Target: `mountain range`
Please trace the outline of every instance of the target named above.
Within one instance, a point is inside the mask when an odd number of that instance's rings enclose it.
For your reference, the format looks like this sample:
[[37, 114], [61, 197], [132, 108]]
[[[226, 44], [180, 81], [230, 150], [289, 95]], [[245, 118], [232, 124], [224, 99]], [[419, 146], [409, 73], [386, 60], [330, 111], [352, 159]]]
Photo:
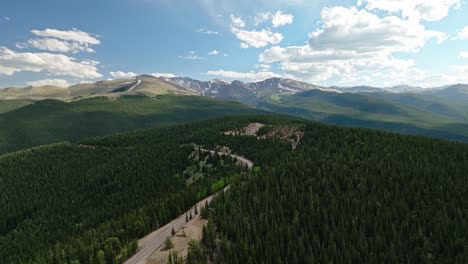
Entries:
[[372, 93], [389, 94], [414, 94], [427, 95], [442, 99], [463, 102], [468, 99], [468, 85], [460, 84], [431, 88], [424, 88], [404, 85], [391, 87], [356, 86], [352, 87], [324, 87], [290, 79], [278, 78], [272, 78], [257, 82], [227, 81], [217, 79], [208, 81], [202, 81], [184, 77], [155, 77], [151, 75], [142, 75], [129, 79], [109, 80], [92, 83], [81, 83], [65, 88], [54, 86], [49, 86], [18, 88], [8, 88], [0, 89], [0, 100], [19, 99], [39, 100], [48, 99], [70, 100], [85, 97], [106, 96], [110, 97], [120, 95], [142, 95], [151, 96], [165, 94], [194, 95], [237, 100], [251, 105], [259, 102], [261, 98], [277, 95], [283, 95], [294, 94], [310, 90], [318, 90], [335, 93], [354, 93], [367, 95]]
[[[256, 82], [228, 81], [220, 80], [202, 81], [184, 77], [155, 77], [151, 75], [142, 75], [129, 79], [99, 81], [95, 83], [83, 83], [64, 88], [52, 86], [0, 89], [0, 113], [5, 113], [1, 119], [15, 120], [16, 114], [34, 119], [46, 119], [58, 115], [44, 110], [44, 104], [33, 106], [42, 100], [54, 100], [72, 102], [69, 106], [58, 103], [53, 104], [62, 106], [72, 113], [83, 111], [89, 116], [95, 116], [90, 109], [81, 107], [84, 103], [73, 103], [86, 99], [86, 104], [97, 104], [90, 108], [103, 110], [110, 105], [102, 100], [89, 100], [98, 97], [106, 97], [113, 101], [126, 96], [135, 96], [144, 98], [169, 95], [172, 101], [188, 96], [194, 100], [184, 99], [182, 105], [189, 105], [191, 109], [202, 108], [217, 108], [216, 104], [223, 105], [221, 115], [230, 111], [227, 103], [195, 99], [197, 97], [234, 100], [249, 106], [251, 110], [259, 110], [295, 116], [331, 124], [379, 129], [409, 134], [417, 134], [455, 140], [468, 141], [468, 105], [468, 85], [461, 84], [425, 89], [420, 87], [400, 86], [383, 88], [366, 86], [346, 87], [324, 87], [290, 79], [272, 78]], [[155, 113], [155, 104], [149, 103], [145, 104], [140, 103], [132, 108], [142, 112], [131, 111], [132, 115]], [[132, 125], [127, 129], [135, 129], [149, 127], [137, 121], [138, 125]], [[137, 100], [126, 100], [125, 107], [130, 103], [137, 104]], [[120, 112], [128, 117], [128, 108]], [[233, 112], [244, 109], [235, 105]], [[63, 122], [68, 118], [65, 114], [59, 123]], [[112, 112], [115, 117], [116, 109], [112, 108]], [[127, 131], [121, 128], [114, 132]], [[175, 110], [171, 115], [176, 113], [183, 114]], [[39, 113], [46, 116], [36, 117]], [[110, 127], [118, 127], [117, 123]], [[94, 133], [86, 133], [88, 137]], [[105, 131], [111, 133], [112, 129]]]

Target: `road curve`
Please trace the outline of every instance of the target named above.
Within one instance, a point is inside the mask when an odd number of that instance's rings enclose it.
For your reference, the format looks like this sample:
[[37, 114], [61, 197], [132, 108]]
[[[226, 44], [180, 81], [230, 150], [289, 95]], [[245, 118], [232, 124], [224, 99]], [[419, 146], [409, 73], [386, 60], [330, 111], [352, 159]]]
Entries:
[[[186, 224], [186, 215], [194, 214], [195, 206], [189, 210], [185, 213], [181, 215], [166, 225], [153, 232], [145, 237], [139, 240], [139, 251], [125, 262], [123, 264], [147, 264], [147, 258], [164, 243], [166, 239], [172, 235], [172, 230], [173, 228], [176, 232]], [[238, 160], [242, 166], [246, 166], [250, 169], [252, 169], [254, 164], [253, 162], [243, 157], [237, 155], [218, 152], [219, 155], [228, 155]], [[195, 205], [199, 207], [199, 212], [201, 207], [205, 206], [206, 202], [210, 202], [216, 194], [213, 194], [200, 201]], [[215, 151], [203, 149], [200, 151], [215, 153]], [[225, 191], [229, 189], [229, 186], [222, 190]]]
[[[252, 169], [254, 165], [254, 163], [248, 159], [244, 157], [237, 155], [233, 154], [229, 154], [220, 152], [216, 152], [218, 153], [218, 155], [229, 156], [237, 160], [242, 166], [246, 166], [247, 168]], [[211, 150], [203, 149], [199, 149], [203, 152], [209, 152], [213, 154], [215, 153], [215, 151]]]

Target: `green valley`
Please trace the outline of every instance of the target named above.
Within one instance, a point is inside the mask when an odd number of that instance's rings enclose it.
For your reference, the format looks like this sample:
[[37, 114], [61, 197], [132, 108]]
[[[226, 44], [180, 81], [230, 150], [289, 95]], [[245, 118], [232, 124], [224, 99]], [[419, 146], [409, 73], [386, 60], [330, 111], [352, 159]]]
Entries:
[[[6, 113], [0, 114], [0, 154], [40, 145], [66, 141], [77, 141], [87, 137], [100, 136], [146, 128], [184, 123], [199, 120], [234, 115], [262, 113], [262, 111], [253, 109], [236, 102], [218, 99], [213, 99], [205, 97], [187, 96], [162, 95], [156, 97], [134, 96], [125, 96], [114, 98], [97, 97], [67, 102], [55, 100], [43, 100]], [[6, 105], [7, 101], [0, 101], [0, 105]], [[17, 101], [14, 101], [15, 106], [19, 106]]]

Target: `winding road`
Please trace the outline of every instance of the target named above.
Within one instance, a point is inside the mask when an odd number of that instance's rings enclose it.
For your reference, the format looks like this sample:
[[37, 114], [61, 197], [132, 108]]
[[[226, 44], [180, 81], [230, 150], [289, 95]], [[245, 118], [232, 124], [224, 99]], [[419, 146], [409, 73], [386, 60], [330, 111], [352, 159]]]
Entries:
[[[248, 159], [238, 155], [225, 153], [220, 152], [216, 152], [219, 154], [217, 155], [229, 156], [237, 160], [239, 165], [240, 163], [242, 166], [246, 166], [247, 168], [252, 169], [254, 165], [254, 163]], [[209, 152], [212, 154], [216, 153], [213, 150], [201, 149], [202, 152]]]
[[[166, 225], [162, 227], [143, 238], [139, 240], [139, 251], [125, 262], [123, 264], [147, 264], [147, 258], [164, 243], [166, 239], [172, 235], [172, 230], [173, 228], [176, 232], [186, 224], [186, 215], [194, 214], [195, 206], [192, 207], [192, 208], [175, 219]], [[228, 155], [238, 160], [239, 164], [247, 167], [252, 170], [254, 164], [253, 162], [243, 157], [237, 155], [218, 152], [219, 155]], [[199, 209], [204, 206], [206, 202], [210, 202], [214, 198], [216, 194], [213, 194], [200, 201], [195, 205], [199, 207]], [[206, 152], [215, 153], [215, 151], [205, 149], [201, 149], [201, 151]], [[230, 189], [228, 185], [223, 191]]]

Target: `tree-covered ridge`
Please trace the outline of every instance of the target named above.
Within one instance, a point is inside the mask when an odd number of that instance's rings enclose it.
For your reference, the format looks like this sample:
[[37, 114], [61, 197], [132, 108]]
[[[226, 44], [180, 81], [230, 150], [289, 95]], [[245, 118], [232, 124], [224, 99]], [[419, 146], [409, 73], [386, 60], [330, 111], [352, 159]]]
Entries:
[[[259, 148], [260, 143], [252, 139], [251, 146], [246, 147], [243, 138], [232, 138], [222, 134], [223, 127], [230, 127], [249, 122], [241, 118], [223, 120], [157, 129], [83, 141], [79, 144], [63, 143], [31, 149], [0, 157], [0, 227], [0, 263], [121, 263], [136, 250], [136, 240], [183, 213], [200, 199], [227, 184], [242, 171], [230, 157], [214, 155], [202, 152], [192, 156], [196, 149], [190, 144], [194, 143], [214, 149], [218, 144], [231, 145], [236, 151], [255, 152], [254, 148]], [[266, 141], [264, 152], [283, 152], [288, 150], [288, 144]], [[202, 174], [196, 180], [190, 179], [194, 173]]]
[[[367, 262], [382, 263], [466, 263], [468, 223], [467, 199], [468, 146], [464, 144], [362, 129], [342, 128], [276, 116], [248, 116], [205, 121], [192, 124], [141, 131], [107, 137], [84, 140], [77, 144], [64, 143], [32, 149], [0, 157], [0, 213], [0, 230], [0, 263], [120, 263], [137, 249], [134, 241], [179, 215], [202, 197], [231, 183], [231, 189], [216, 200], [209, 211], [203, 210], [210, 220], [203, 239], [204, 251], [218, 263], [363, 263]], [[254, 121], [267, 125], [266, 133], [277, 127], [300, 127], [304, 133], [295, 149], [284, 139], [272, 137], [260, 140], [253, 136], [227, 135], [223, 132], [241, 129]], [[256, 166], [252, 171], [242, 170], [226, 156], [210, 156], [205, 152], [194, 153], [197, 149], [194, 145], [209, 149], [227, 146], [232, 152], [250, 158]], [[200, 258], [198, 245], [193, 252]]]
[[[218, 263], [468, 263], [468, 191], [468, 145], [368, 130], [340, 128], [308, 123], [305, 134], [297, 150], [284, 157], [272, 157], [261, 164], [262, 169], [246, 182], [233, 185], [230, 191], [213, 202], [209, 218], [213, 231], [205, 230], [205, 245], [207, 253]], [[213, 234], [215, 229], [222, 242], [217, 245]]]
[[242, 115], [263, 113], [263, 111], [253, 109], [233, 101], [194, 96], [161, 95], [156, 97], [134, 96], [124, 96], [117, 98], [107, 98], [103, 97], [89, 98], [67, 102], [55, 100], [46, 100], [35, 102], [20, 108], [2, 114], [2, 109], [12, 110], [10, 101], [0, 101], [0, 155], [19, 150], [41, 145], [65, 141], [75, 142], [89, 137], [102, 136], [142, 129], [166, 126], [234, 115]]

